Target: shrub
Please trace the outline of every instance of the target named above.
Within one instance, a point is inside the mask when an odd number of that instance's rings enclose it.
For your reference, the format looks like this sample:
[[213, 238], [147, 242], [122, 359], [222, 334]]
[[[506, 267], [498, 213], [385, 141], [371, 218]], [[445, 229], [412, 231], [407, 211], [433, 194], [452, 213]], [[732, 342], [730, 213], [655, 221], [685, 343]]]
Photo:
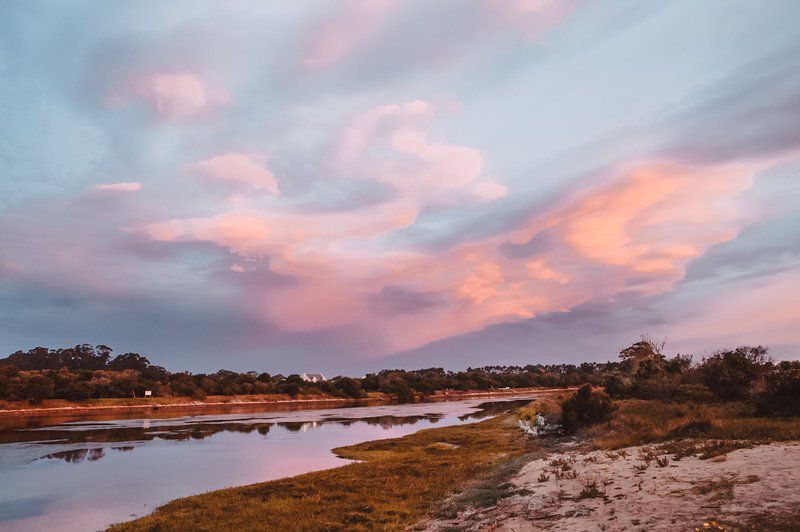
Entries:
[[74, 400], [84, 400], [90, 398], [93, 392], [92, 388], [88, 383], [80, 381], [68, 382], [59, 392], [61, 396], [67, 399]]
[[294, 382], [287, 382], [285, 381], [278, 386], [278, 391], [281, 393], [286, 394], [292, 397], [296, 397], [300, 391], [300, 385]]
[[562, 422], [564, 430], [568, 433], [573, 433], [579, 428], [609, 419], [613, 409], [613, 402], [606, 393], [600, 390], [594, 391], [591, 385], [585, 384], [578, 389], [574, 395], [562, 403]]
[[606, 376], [604, 380], [604, 389], [609, 396], [615, 398], [624, 398], [632, 396], [633, 384], [631, 379], [617, 373], [613, 373]]
[[379, 390], [383, 392], [395, 395], [399, 403], [409, 403], [415, 401], [415, 395], [404, 379], [400, 377], [395, 377], [383, 385]]
[[32, 375], [26, 380], [23, 388], [25, 396], [31, 403], [36, 404], [40, 403], [43, 399], [47, 399], [53, 396], [54, 390], [54, 382], [49, 378], [39, 375]]
[[800, 415], [800, 362], [782, 362], [771, 371], [765, 375], [763, 382], [759, 385], [759, 389], [754, 393], [752, 398], [758, 413], [762, 415], [779, 416], [789, 416]]
[[207, 395], [205, 391], [202, 388], [198, 387], [192, 393], [191, 397], [196, 400], [200, 401], [204, 401], [206, 399]]
[[754, 383], [759, 380], [768, 366], [767, 348], [759, 346], [755, 347], [743, 346], [732, 350], [719, 352], [704, 360], [700, 368], [700, 372], [704, 383], [709, 387], [716, 397], [722, 400], [739, 400], [747, 398]]
[[333, 385], [337, 391], [346, 396], [354, 398], [361, 398], [364, 394], [359, 380], [345, 377], [334, 380]]

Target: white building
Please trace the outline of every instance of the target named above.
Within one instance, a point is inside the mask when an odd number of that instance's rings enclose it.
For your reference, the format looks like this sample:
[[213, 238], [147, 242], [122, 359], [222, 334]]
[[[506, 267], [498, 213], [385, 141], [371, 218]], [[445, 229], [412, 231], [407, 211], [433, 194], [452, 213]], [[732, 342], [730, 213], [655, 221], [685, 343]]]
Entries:
[[303, 372], [301, 375], [302, 379], [307, 382], [319, 382], [327, 380], [323, 374], [317, 373], [307, 373]]

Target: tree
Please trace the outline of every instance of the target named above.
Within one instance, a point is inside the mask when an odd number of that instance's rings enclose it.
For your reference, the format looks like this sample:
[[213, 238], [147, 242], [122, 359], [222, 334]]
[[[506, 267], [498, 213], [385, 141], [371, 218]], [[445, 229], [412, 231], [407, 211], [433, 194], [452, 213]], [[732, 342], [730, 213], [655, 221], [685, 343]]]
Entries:
[[658, 375], [664, 371], [664, 362], [665, 358], [662, 352], [664, 346], [664, 342], [658, 343], [644, 335], [641, 340], [620, 351], [619, 355], [622, 360], [622, 364], [633, 376], [637, 380], [644, 380]]
[[150, 361], [146, 357], [142, 356], [137, 353], [126, 353], [117, 356], [108, 364], [108, 368], [115, 371], [130, 370], [136, 370], [140, 372], [147, 370], [150, 365]]
[[704, 360], [700, 367], [700, 371], [703, 381], [720, 400], [739, 400], [747, 398], [754, 383], [758, 381], [771, 363], [768, 357], [768, 350], [764, 347], [741, 346], [733, 350], [721, 351]]
[[613, 410], [613, 403], [607, 394], [600, 390], [595, 391], [590, 384], [584, 384], [576, 391], [574, 395], [562, 403], [562, 426], [567, 433], [574, 433], [578, 428], [600, 422], [609, 419]]
[[791, 362], [785, 361], [780, 363], [771, 371], [766, 374], [763, 382], [758, 384], [757, 389], [753, 396], [753, 401], [759, 414], [775, 416], [800, 416], [800, 362]]
[[361, 382], [355, 379], [343, 377], [333, 381], [333, 385], [336, 390], [349, 397], [356, 398], [361, 398], [364, 394], [361, 386]]
[[383, 384], [380, 389], [382, 391], [396, 396], [397, 400], [401, 403], [415, 402], [415, 395], [405, 380], [400, 375], [394, 375]]
[[54, 383], [50, 378], [39, 375], [33, 375], [26, 378], [23, 388], [24, 395], [31, 403], [36, 404], [40, 403], [44, 399], [52, 398], [54, 391]]

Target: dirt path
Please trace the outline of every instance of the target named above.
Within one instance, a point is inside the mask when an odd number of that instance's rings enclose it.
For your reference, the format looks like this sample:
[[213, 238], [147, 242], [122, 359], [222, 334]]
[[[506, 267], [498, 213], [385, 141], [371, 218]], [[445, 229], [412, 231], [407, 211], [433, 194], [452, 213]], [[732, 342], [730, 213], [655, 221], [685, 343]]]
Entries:
[[461, 514], [456, 520], [428, 522], [428, 530], [439, 530], [451, 527], [466, 530], [493, 530], [512, 531], [535, 530], [693, 530], [715, 522], [729, 531], [731, 524], [758, 523], [758, 515], [797, 515], [800, 508], [800, 442], [791, 442], [740, 449], [719, 457], [702, 460], [695, 456], [657, 463], [665, 454], [652, 455], [653, 447], [633, 447], [614, 453], [561, 454], [528, 463], [512, 481], [517, 493], [501, 501], [493, 508]]

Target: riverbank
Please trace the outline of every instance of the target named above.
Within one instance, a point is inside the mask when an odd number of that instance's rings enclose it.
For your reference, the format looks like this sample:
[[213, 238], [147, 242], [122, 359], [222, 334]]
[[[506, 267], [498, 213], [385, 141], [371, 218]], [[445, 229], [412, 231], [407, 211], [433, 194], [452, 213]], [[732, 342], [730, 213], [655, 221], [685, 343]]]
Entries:
[[153, 514], [134, 521], [113, 526], [110, 530], [348, 530], [401, 529], [420, 520], [453, 491], [476, 478], [491, 477], [496, 468], [508, 467], [509, 462], [523, 464], [520, 458], [537, 456], [538, 442], [524, 437], [516, 427], [516, 418], [512, 415], [501, 416], [477, 423], [422, 430], [405, 437], [367, 442], [333, 450], [338, 456], [358, 461], [340, 467], [253, 485], [217, 491], [176, 500], [156, 510]]
[[561, 397], [550, 396], [529, 407], [474, 424], [424, 430], [403, 438], [370, 442], [334, 450], [340, 456], [360, 461], [333, 469], [270, 482], [212, 492], [173, 501], [148, 516], [112, 527], [114, 531], [143, 530], [230, 529], [335, 530], [410, 529], [429, 530], [571, 530], [629, 529], [641, 526], [651, 530], [695, 529], [713, 521], [729, 529], [757, 530], [759, 522], [776, 524], [772, 529], [793, 530], [798, 516], [800, 455], [800, 418], [756, 418], [744, 403], [682, 404], [633, 400], [620, 401], [611, 421], [590, 427], [571, 437], [529, 438], [518, 429], [517, 420], [538, 409], [553, 415]]
[[[378, 392], [369, 392], [365, 398], [349, 398], [335, 397], [323, 394], [308, 396], [292, 397], [278, 394], [258, 395], [209, 396], [203, 401], [198, 401], [185, 397], [128, 398], [92, 399], [83, 401], [45, 400], [39, 405], [31, 405], [26, 402], [6, 403], [5, 407], [0, 409], [0, 417], [20, 416], [27, 417], [91, 414], [126, 414], [156, 410], [177, 411], [199, 411], [229, 407], [273, 406], [282, 409], [295, 407], [302, 408], [310, 408], [354, 404], [378, 404], [395, 400], [391, 395]], [[517, 389], [457, 391], [438, 392], [424, 397], [422, 401], [456, 400], [485, 397], [499, 397], [533, 393], [553, 392], [553, 389], [515, 388]]]

